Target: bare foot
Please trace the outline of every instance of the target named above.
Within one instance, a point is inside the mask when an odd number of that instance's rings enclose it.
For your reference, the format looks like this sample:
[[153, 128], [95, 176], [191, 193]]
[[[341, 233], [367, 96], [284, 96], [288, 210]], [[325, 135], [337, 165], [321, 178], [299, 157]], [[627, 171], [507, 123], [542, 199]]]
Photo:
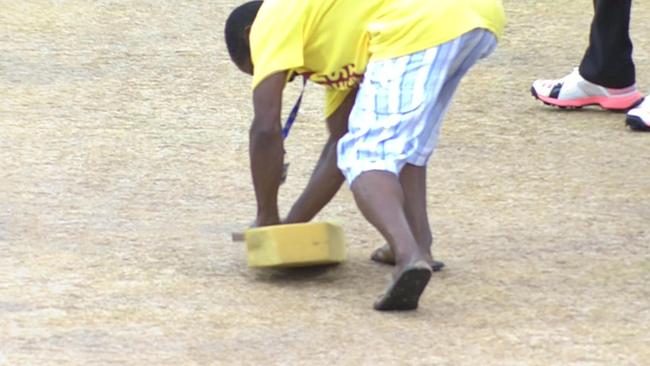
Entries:
[[[394, 255], [388, 244], [387, 243], [373, 251], [371, 255], [371, 260], [380, 263], [392, 265], [395, 265], [395, 260]], [[440, 261], [434, 260], [432, 256], [429, 253], [427, 260], [430, 263], [432, 271], [437, 272], [441, 270], [445, 267], [444, 263]]]

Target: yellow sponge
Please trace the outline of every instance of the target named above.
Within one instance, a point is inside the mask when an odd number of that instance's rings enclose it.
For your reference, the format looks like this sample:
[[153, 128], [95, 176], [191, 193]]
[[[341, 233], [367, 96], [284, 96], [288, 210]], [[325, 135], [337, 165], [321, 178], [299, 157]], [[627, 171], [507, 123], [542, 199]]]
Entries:
[[345, 261], [347, 257], [343, 232], [340, 226], [330, 223], [322, 222], [320, 223], [308, 223], [279, 225], [248, 229], [245, 233], [245, 238], [247, 250], [247, 259], [249, 267], [280, 267], [303, 266], [338, 263]]

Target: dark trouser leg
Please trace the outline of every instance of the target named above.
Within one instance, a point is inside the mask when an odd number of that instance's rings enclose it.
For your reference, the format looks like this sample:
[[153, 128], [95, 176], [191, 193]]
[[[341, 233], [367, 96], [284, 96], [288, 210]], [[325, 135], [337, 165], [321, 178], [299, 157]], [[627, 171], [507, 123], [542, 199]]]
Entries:
[[584, 56], [580, 66], [580, 75], [589, 81], [610, 88], [623, 88], [635, 84], [635, 69], [632, 57], [632, 44], [629, 34], [629, 30], [631, 6], [631, 0], [594, 0], [595, 15], [592, 22], [590, 34], [590, 44]]

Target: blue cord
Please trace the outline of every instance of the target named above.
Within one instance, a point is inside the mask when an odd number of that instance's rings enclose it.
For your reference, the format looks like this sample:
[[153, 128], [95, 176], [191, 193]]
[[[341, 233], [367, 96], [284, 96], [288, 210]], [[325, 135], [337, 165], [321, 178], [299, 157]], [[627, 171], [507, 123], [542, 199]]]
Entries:
[[[307, 77], [303, 77], [303, 86], [299, 97], [293, 107], [290, 113], [282, 130], [282, 134], [283, 140], [287, 138], [290, 130], [297, 117], [298, 112], [300, 107], [307, 81]], [[283, 170], [282, 174], [281, 183], [285, 183], [288, 173], [289, 163], [285, 163], [283, 166]]]
[[303, 76], [303, 86], [300, 94], [290, 113], [282, 130], [282, 135], [283, 139], [287, 139], [289, 132], [295, 121], [300, 107], [305, 88], [307, 82], [307, 78]]

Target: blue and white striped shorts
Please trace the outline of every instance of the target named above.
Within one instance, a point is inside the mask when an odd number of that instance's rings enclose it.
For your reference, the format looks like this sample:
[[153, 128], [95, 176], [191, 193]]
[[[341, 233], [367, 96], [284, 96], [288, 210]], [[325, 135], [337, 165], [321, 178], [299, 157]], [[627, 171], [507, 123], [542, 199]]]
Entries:
[[496, 47], [496, 37], [485, 29], [475, 29], [453, 40], [433, 48], [396, 58], [369, 62], [354, 105], [349, 117], [349, 131], [338, 142], [338, 165], [349, 185], [363, 172], [374, 170], [388, 171], [398, 175], [406, 163], [424, 167], [433, 152], [437, 142], [442, 120], [461, 79], [478, 60], [489, 55]]

